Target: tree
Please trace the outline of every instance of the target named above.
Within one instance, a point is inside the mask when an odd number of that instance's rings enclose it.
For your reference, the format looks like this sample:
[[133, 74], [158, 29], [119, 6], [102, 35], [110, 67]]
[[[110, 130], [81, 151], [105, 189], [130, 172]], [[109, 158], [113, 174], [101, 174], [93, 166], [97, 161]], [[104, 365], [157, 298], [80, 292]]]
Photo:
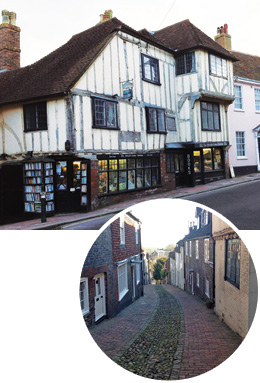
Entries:
[[158, 259], [155, 264], [154, 266], [153, 277], [156, 281], [159, 281], [165, 278], [166, 274], [166, 271], [164, 269], [164, 265], [167, 260], [167, 258], [165, 257], [161, 257], [163, 258]]

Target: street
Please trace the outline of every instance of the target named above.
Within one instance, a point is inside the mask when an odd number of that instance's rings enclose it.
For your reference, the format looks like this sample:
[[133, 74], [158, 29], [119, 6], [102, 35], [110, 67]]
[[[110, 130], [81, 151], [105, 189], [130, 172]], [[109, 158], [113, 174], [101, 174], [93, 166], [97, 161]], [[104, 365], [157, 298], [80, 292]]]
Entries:
[[171, 285], [146, 285], [144, 295], [115, 317], [104, 321], [90, 329], [90, 333], [103, 352], [122, 367], [138, 375], [152, 379], [175, 380], [194, 377], [209, 371], [223, 362], [238, 348], [242, 339], [226, 326], [215, 314], [213, 309], [208, 309], [204, 303], [193, 296]]
[[239, 230], [260, 230], [260, 181], [250, 182], [236, 185], [213, 191], [200, 193], [189, 197], [185, 197], [184, 199], [200, 203], [215, 210], [226, 218], [236, 226]]
[[[187, 197], [183, 196], [180, 198], [192, 201], [197, 202], [215, 210], [221, 214], [237, 227], [239, 230], [260, 230], [260, 180], [259, 180], [236, 185], [228, 186], [224, 188], [197, 193]], [[63, 225], [57, 228], [59, 229], [66, 230], [99, 230], [109, 219], [113, 217], [113, 213], [100, 217], [88, 219], [84, 221]], [[169, 196], [167, 198], [176, 198], [173, 194], [173, 197]], [[193, 192], [191, 188], [189, 192]]]

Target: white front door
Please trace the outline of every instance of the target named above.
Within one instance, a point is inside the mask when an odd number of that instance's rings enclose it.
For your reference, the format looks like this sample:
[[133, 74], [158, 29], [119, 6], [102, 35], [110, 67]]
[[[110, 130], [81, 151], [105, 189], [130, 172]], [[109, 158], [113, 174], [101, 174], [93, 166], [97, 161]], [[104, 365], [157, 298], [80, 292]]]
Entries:
[[94, 276], [95, 288], [95, 321], [99, 320], [99, 319], [105, 315], [106, 315], [106, 308], [105, 289], [105, 282], [104, 273]]

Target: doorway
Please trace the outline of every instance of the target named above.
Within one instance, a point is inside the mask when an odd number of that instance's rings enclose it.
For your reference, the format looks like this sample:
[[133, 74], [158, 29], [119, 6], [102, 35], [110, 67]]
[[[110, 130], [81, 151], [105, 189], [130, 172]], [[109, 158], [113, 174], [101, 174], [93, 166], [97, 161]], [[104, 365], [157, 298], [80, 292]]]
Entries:
[[135, 266], [131, 266], [131, 275], [132, 291], [132, 300], [135, 300], [136, 294], [136, 290], [135, 292], [136, 287], [136, 283], [135, 270]]
[[90, 200], [89, 189], [89, 165], [87, 161], [78, 159], [65, 158], [63, 159], [56, 160], [55, 167], [55, 208], [56, 212], [60, 213], [65, 212], [72, 212], [87, 211], [89, 207]]
[[174, 167], [175, 171], [176, 187], [180, 187], [188, 185], [187, 184], [187, 175], [185, 170], [187, 166], [186, 163], [186, 157], [185, 153], [180, 152], [176, 152], [175, 154], [174, 152]]
[[94, 299], [95, 305], [95, 321], [97, 321], [106, 315], [106, 307], [105, 288], [105, 278], [104, 273], [103, 273], [95, 276], [94, 275], [95, 291], [95, 295]]

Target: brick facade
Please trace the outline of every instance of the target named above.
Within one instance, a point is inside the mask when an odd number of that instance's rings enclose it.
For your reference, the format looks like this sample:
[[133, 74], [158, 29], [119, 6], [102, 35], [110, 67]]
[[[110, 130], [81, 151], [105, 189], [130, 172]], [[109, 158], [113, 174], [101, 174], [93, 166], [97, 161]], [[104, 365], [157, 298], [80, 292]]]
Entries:
[[20, 28], [14, 25], [4, 23], [0, 25], [0, 70], [9, 70], [18, 69], [20, 66]]
[[[104, 276], [105, 292], [105, 317], [109, 318], [114, 316], [124, 308], [140, 297], [143, 293], [142, 259], [141, 248], [141, 244], [140, 225], [138, 220], [128, 212], [124, 217], [125, 237], [125, 244], [121, 245], [120, 226], [120, 217], [116, 220], [107, 228], [99, 236], [91, 248], [85, 261], [82, 271], [81, 278], [88, 278], [88, 289], [89, 309], [88, 313], [84, 315], [84, 319], [88, 328], [99, 322], [96, 321], [95, 308], [95, 276], [100, 275]], [[127, 288], [123, 297], [120, 297], [119, 291], [118, 268], [122, 262], [126, 264], [127, 276]], [[137, 267], [139, 268], [140, 273], [138, 274]], [[138, 275], [141, 276], [138, 282]], [[136, 239], [136, 234], [138, 237], [138, 242]]]

